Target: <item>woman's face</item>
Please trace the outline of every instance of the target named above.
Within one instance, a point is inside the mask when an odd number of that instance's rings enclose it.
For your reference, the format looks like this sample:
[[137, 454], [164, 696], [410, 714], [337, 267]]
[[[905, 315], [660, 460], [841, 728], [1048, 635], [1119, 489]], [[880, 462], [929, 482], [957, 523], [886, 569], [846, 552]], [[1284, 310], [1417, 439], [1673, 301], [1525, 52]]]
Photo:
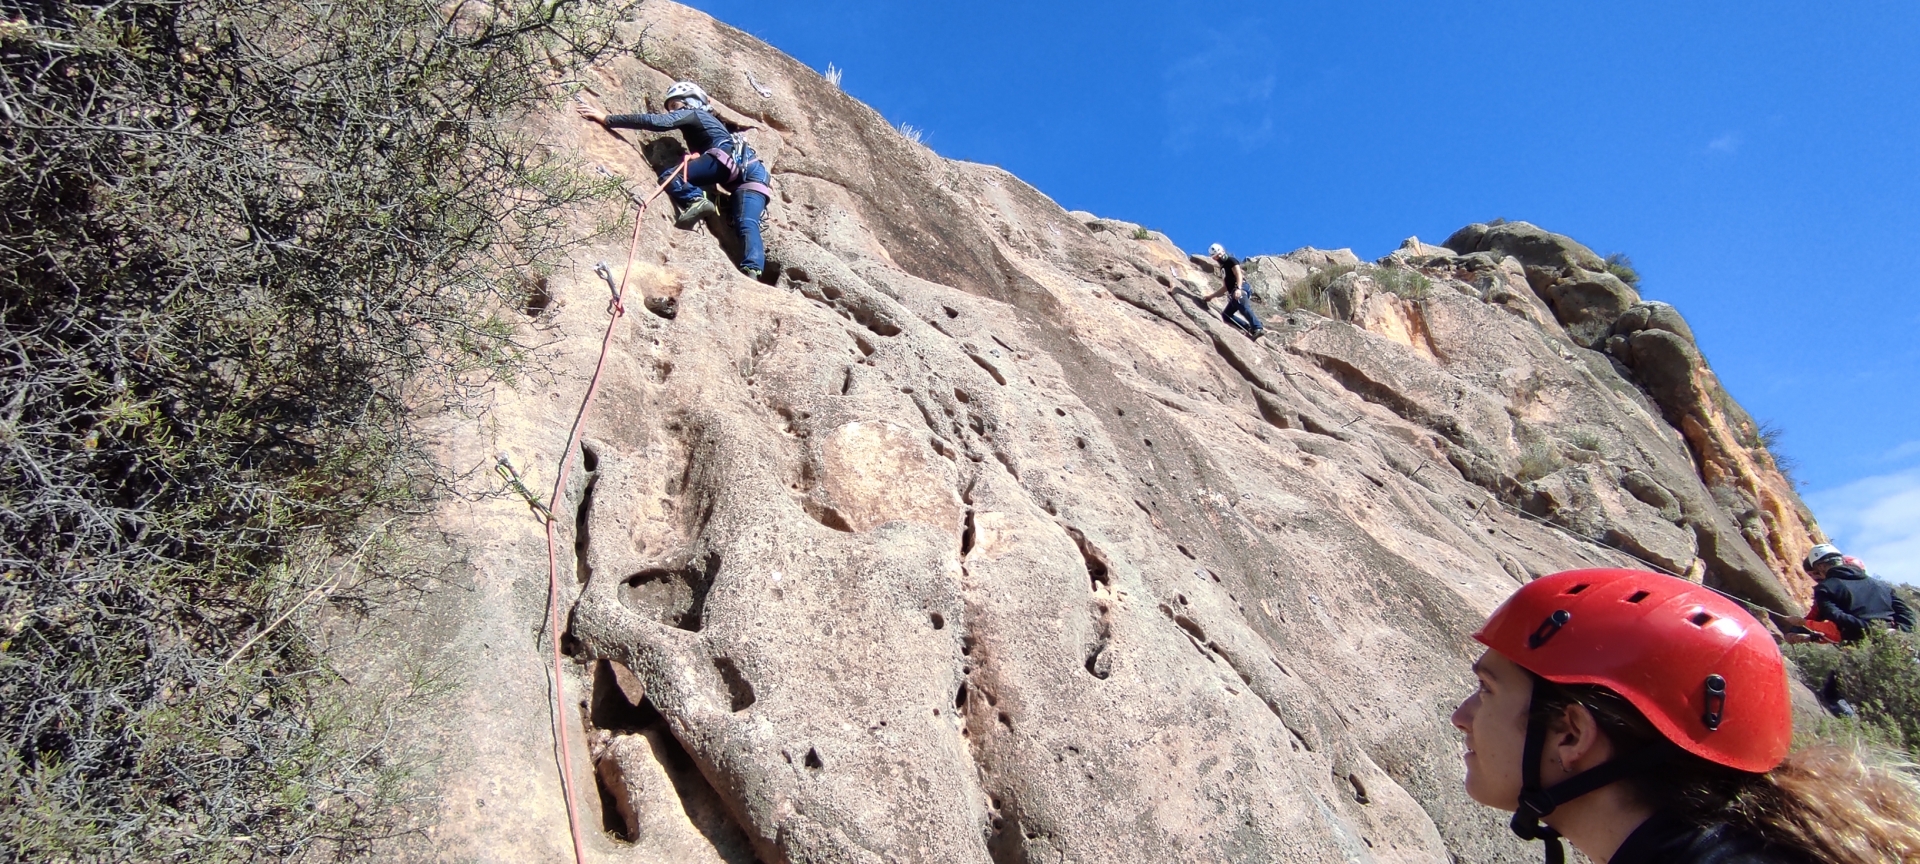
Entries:
[[1522, 781], [1520, 768], [1534, 680], [1524, 669], [1494, 650], [1487, 650], [1474, 665], [1479, 687], [1454, 711], [1450, 721], [1464, 734], [1465, 788], [1471, 798], [1483, 805], [1509, 811], [1516, 810]]

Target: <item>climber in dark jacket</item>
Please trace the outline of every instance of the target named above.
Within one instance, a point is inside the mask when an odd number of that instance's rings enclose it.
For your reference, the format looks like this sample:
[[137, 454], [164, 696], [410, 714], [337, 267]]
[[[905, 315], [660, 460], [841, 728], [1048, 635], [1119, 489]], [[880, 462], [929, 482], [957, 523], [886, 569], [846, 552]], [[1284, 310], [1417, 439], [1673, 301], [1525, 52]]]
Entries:
[[1813, 593], [1813, 607], [1805, 618], [1787, 618], [1784, 622], [1804, 626], [1808, 620], [1829, 622], [1837, 628], [1843, 642], [1854, 642], [1864, 638], [1869, 626], [1891, 627], [1910, 632], [1915, 628], [1914, 613], [1897, 595], [1889, 584], [1869, 576], [1863, 570], [1845, 563], [1843, 554], [1835, 546], [1820, 544], [1809, 553], [1802, 567], [1817, 581]]
[[[1240, 260], [1228, 254], [1221, 244], [1215, 243], [1209, 247], [1209, 256], [1223, 268], [1223, 289], [1201, 298], [1202, 306], [1217, 296], [1226, 295], [1227, 299], [1221, 317], [1227, 323], [1243, 330], [1256, 339], [1264, 334], [1264, 327], [1252, 310], [1250, 304], [1250, 292], [1244, 284], [1244, 271]], [[1244, 320], [1236, 320], [1236, 313]]]
[[[610, 129], [624, 128], [658, 132], [680, 131], [689, 153], [700, 154], [688, 165], [685, 180], [676, 178], [666, 191], [682, 211], [675, 223], [684, 229], [719, 211], [700, 187], [717, 186], [734, 197], [736, 226], [744, 246], [740, 268], [748, 276], [757, 280], [766, 267], [761, 227], [762, 216], [771, 199], [770, 173], [754, 152], [714, 114], [710, 98], [700, 86], [684, 80], [669, 87], [663, 100], [667, 113], [611, 115], [583, 104], [576, 106], [577, 113]], [[661, 179], [678, 168], [677, 164], [661, 169]]]

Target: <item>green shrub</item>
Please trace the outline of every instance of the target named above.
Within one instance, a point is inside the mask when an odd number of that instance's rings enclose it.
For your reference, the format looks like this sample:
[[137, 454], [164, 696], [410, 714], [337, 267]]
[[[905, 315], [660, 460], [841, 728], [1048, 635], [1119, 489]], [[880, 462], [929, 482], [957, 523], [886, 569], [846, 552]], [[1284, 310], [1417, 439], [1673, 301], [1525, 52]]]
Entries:
[[0, 860], [257, 860], [302, 857], [321, 845], [347, 855], [406, 816], [393, 796], [399, 769], [384, 746], [389, 695], [345, 688], [308, 623], [321, 605], [344, 627], [389, 590], [434, 575], [396, 558], [396, 541], [368, 517], [424, 510], [449, 476], [428, 458], [413, 412], [457, 405], [522, 357], [505, 316], [524, 305], [522, 274], [580, 241], [559, 219], [560, 205], [606, 196], [611, 186], [540, 162], [504, 120], [554, 95], [555, 57], [600, 55], [622, 10], [531, 0], [449, 7], [433, 0], [123, 0], [12, 4], [0, 32], [5, 121], [0, 139], [0, 477]]
[[1640, 283], [1640, 277], [1628, 256], [1624, 254], [1616, 252], [1605, 257], [1604, 261], [1607, 271], [1628, 285], [1637, 288]]
[[1131, 235], [1132, 239], [1137, 240], [1148, 240], [1152, 238], [1152, 234], [1145, 226], [1135, 228]]
[[1786, 653], [1797, 668], [1805, 684], [1819, 693], [1832, 675], [1840, 695], [1856, 707], [1857, 719], [1831, 721], [1821, 731], [1828, 735], [1848, 734], [1899, 747], [1920, 758], [1920, 661], [1920, 641], [1911, 634], [1873, 630], [1861, 642], [1845, 646], [1807, 644], [1786, 646]]
[[1582, 449], [1594, 452], [1600, 452], [1603, 444], [1603, 438], [1591, 428], [1580, 427], [1571, 431], [1567, 436], [1568, 442]]
[[1290, 285], [1280, 298], [1280, 306], [1287, 311], [1304, 310], [1323, 315], [1329, 314], [1327, 291], [1337, 279], [1358, 269], [1351, 265], [1336, 265], [1315, 271]]
[[1414, 270], [1396, 267], [1377, 268], [1372, 274], [1375, 282], [1380, 289], [1407, 299], [1416, 300], [1426, 298], [1432, 287], [1432, 282], [1428, 277]]
[[1523, 450], [1515, 476], [1519, 483], [1529, 483], [1548, 476], [1561, 469], [1565, 463], [1558, 450], [1548, 441], [1537, 441], [1526, 446]]

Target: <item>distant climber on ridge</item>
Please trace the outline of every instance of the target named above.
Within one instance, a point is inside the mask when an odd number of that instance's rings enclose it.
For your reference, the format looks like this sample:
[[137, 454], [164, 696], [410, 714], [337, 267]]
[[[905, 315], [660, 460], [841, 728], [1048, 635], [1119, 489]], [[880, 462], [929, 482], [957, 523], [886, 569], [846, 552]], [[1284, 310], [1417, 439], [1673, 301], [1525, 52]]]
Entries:
[[[576, 105], [577, 114], [611, 129], [623, 128], [659, 132], [680, 131], [690, 153], [701, 154], [688, 165], [685, 179], [676, 178], [667, 191], [681, 211], [675, 223], [685, 229], [720, 211], [700, 187], [717, 186], [732, 197], [734, 223], [744, 245], [739, 269], [750, 278], [758, 279], [766, 267], [761, 227], [762, 216], [771, 199], [770, 173], [751, 147], [713, 113], [712, 103], [706, 92], [694, 82], [680, 81], [667, 89], [663, 105], [667, 114], [610, 114], [583, 104]], [[677, 163], [659, 171], [662, 181], [678, 167]]]
[[[1250, 292], [1245, 288], [1244, 272], [1240, 260], [1228, 254], [1222, 244], [1216, 243], [1209, 247], [1209, 256], [1223, 268], [1224, 283], [1222, 289], [1202, 298], [1200, 302], [1203, 307], [1216, 296], [1227, 295], [1227, 301], [1221, 316], [1226, 323], [1248, 332], [1251, 337], [1257, 339], [1264, 335], [1264, 327], [1250, 307]], [[1244, 323], [1235, 319], [1236, 312], [1245, 319]]]
[[[1820, 544], [1810, 550], [1802, 566], [1814, 579], [1813, 607], [1806, 616], [1779, 618], [1783, 624], [1819, 630], [1829, 630], [1815, 625], [1829, 623], [1843, 642], [1854, 642], [1864, 638], [1869, 626], [1891, 627], [1910, 632], [1915, 628], [1914, 613], [1886, 582], [1868, 576], [1861, 568], [1845, 562], [1845, 557], [1839, 549], [1829, 544]], [[1813, 641], [1811, 636], [1789, 634], [1785, 638], [1790, 642]]]

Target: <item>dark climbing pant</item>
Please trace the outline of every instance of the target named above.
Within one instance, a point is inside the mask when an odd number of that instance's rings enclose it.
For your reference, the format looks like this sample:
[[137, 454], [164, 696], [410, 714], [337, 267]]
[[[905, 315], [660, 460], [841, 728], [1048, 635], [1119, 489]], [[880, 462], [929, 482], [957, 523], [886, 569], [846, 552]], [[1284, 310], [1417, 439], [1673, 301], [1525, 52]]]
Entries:
[[[758, 271], [765, 270], [765, 254], [761, 228], [762, 216], [769, 202], [765, 195], [751, 191], [734, 192], [734, 222], [744, 247], [740, 266]], [[669, 195], [682, 209], [699, 199], [702, 187], [717, 186], [731, 180], [731, 172], [711, 155], [704, 155], [689, 164], [685, 180], [676, 178], [667, 190]], [[742, 181], [770, 184], [770, 176], [765, 166], [755, 162], [742, 171]], [[678, 163], [659, 173], [662, 179], [678, 167]]]
[[[1230, 295], [1223, 310], [1222, 319], [1227, 323], [1249, 331], [1263, 330], [1263, 326], [1261, 322], [1253, 312], [1244, 296], [1234, 296]], [[1236, 312], [1244, 318], [1244, 322], [1234, 320]]]

